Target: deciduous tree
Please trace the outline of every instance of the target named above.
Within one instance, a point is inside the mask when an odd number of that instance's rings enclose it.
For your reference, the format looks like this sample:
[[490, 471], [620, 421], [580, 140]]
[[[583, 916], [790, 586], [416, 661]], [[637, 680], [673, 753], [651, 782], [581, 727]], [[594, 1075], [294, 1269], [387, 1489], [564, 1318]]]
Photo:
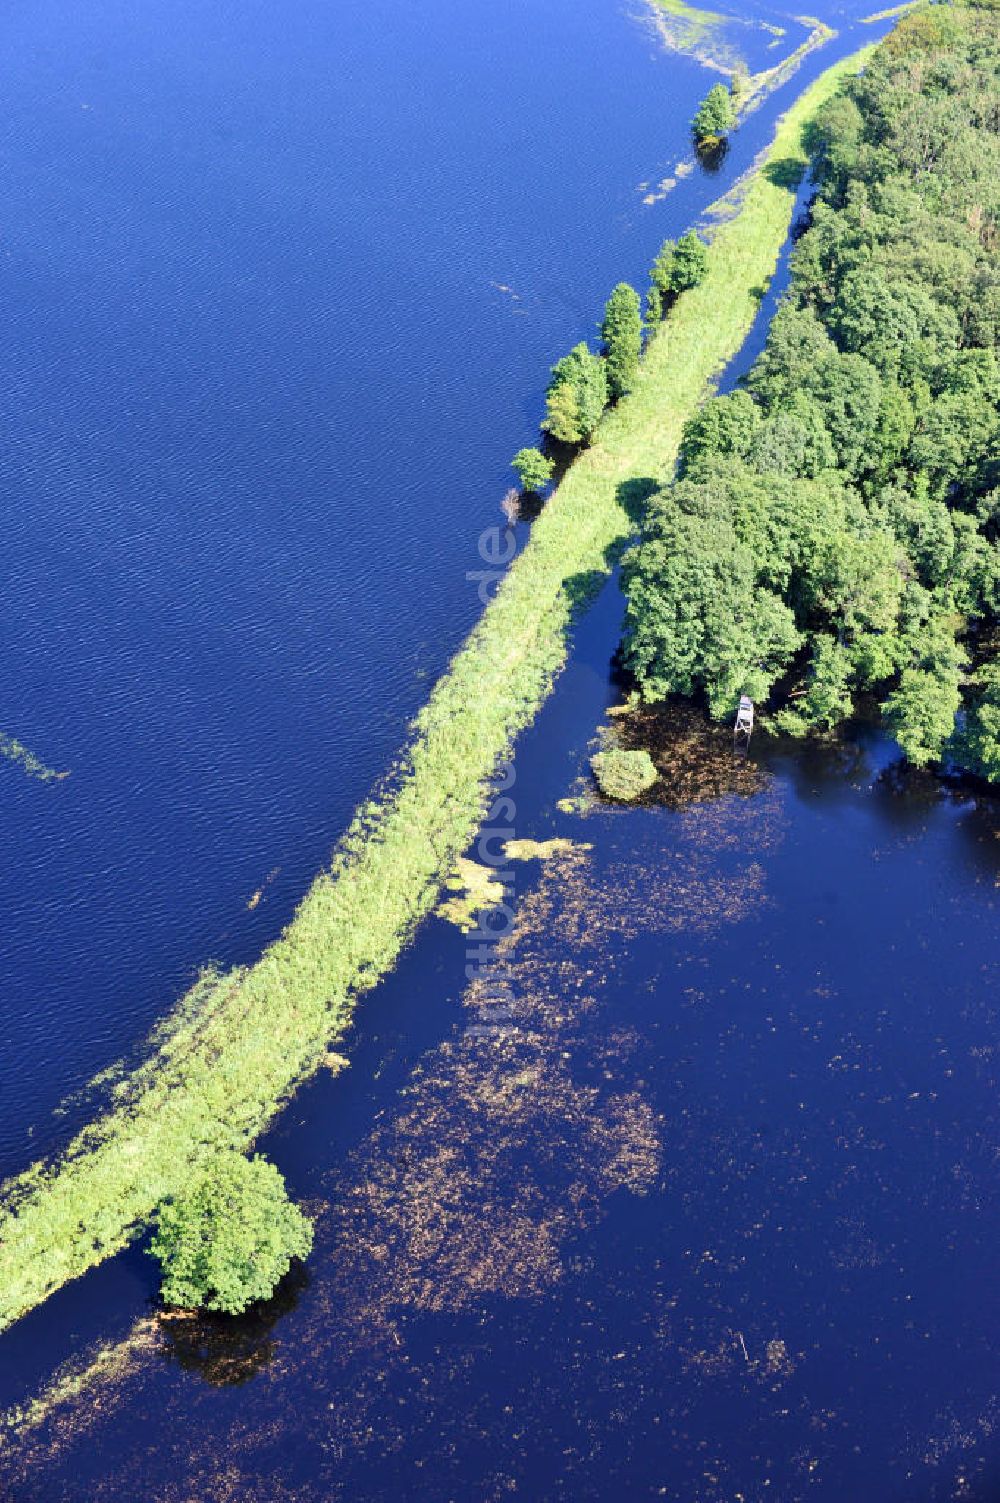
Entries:
[[527, 447], [518, 451], [511, 463], [520, 480], [522, 489], [531, 492], [540, 492], [552, 478], [554, 463], [536, 447]]
[[312, 1224], [289, 1199], [279, 1169], [259, 1155], [250, 1159], [229, 1151], [220, 1154], [185, 1193], [161, 1205], [150, 1252], [159, 1259], [163, 1271], [162, 1296], [166, 1304], [236, 1314], [253, 1302], [270, 1296], [294, 1258], [304, 1258], [312, 1247]]
[[601, 326], [601, 333], [604, 344], [608, 390], [612, 399], [617, 400], [630, 390], [638, 372], [642, 350], [642, 321], [639, 296], [628, 283], [620, 283], [614, 289], [606, 305]]

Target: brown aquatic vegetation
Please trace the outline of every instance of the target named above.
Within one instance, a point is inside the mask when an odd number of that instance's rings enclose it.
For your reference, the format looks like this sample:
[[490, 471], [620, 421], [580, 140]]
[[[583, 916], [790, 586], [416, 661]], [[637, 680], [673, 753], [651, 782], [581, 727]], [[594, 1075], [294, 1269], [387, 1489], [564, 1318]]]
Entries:
[[758, 795], [766, 783], [766, 773], [755, 762], [734, 754], [732, 729], [714, 722], [697, 707], [685, 701], [669, 701], [660, 705], [630, 705], [614, 719], [614, 740], [624, 748], [648, 751], [661, 776], [645, 801], [678, 810], [733, 794], [748, 798]]
[[[177, 1486], [161, 1495], [165, 1503], [221, 1503], [241, 1494], [250, 1500], [288, 1496], [266, 1470], [273, 1441], [306, 1421], [279, 1404], [284, 1373], [299, 1385], [308, 1374], [310, 1434], [329, 1458], [402, 1444], [406, 1420], [383, 1409], [386, 1373], [408, 1370], [407, 1322], [413, 1318], [476, 1313], [498, 1298], [510, 1304], [541, 1299], [574, 1278], [576, 1239], [610, 1213], [615, 1195], [644, 1196], [664, 1183], [668, 1127], [656, 1116], [639, 1075], [643, 1043], [635, 1030], [604, 1016], [602, 999], [612, 962], [608, 939], [642, 929], [663, 932], [710, 931], [749, 915], [763, 898], [763, 875], [725, 879], [712, 855], [724, 842], [700, 850], [704, 831], [685, 814], [675, 824], [681, 848], [662, 866], [634, 858], [599, 867], [591, 849], [557, 839], [538, 869], [539, 881], [518, 903], [514, 927], [498, 944], [498, 960], [510, 973], [516, 1031], [490, 1041], [461, 1031], [424, 1055], [394, 1106], [326, 1182], [328, 1204], [318, 1209], [311, 1285], [303, 1290], [288, 1345], [284, 1345], [265, 1306], [258, 1330], [234, 1322], [227, 1338], [215, 1323], [198, 1319], [160, 1325], [142, 1361], [92, 1371], [90, 1383], [48, 1410], [10, 1459], [11, 1475], [42, 1476], [56, 1446], [93, 1445], [92, 1426], [109, 1422], [127, 1392], [135, 1399], [166, 1357], [217, 1386], [264, 1374], [274, 1401], [255, 1391], [253, 1426], [238, 1416], [220, 1436], [216, 1425], [165, 1426], [158, 1385], [149, 1389], [159, 1443], [176, 1447]], [[758, 854], [774, 840], [779, 811], [771, 789], [757, 800], [727, 799], [717, 805], [751, 853]], [[695, 1367], [708, 1334], [666, 1317], [650, 1338]], [[740, 1368], [762, 1382], [777, 1381], [780, 1353], [749, 1332], [750, 1356], [745, 1362], [733, 1334], [721, 1333]], [[147, 1443], [106, 1482], [108, 1498], [139, 1484], [146, 1461]], [[436, 1379], [445, 1394], [465, 1355], [445, 1355]], [[462, 995], [470, 1019], [481, 1010], [475, 981]], [[319, 1481], [304, 1497], [330, 1496]]]

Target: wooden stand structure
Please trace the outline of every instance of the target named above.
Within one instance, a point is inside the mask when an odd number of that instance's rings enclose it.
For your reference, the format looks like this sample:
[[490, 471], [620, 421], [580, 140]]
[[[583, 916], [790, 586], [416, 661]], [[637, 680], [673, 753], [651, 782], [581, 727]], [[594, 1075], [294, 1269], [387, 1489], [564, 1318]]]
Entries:
[[745, 693], [740, 699], [734, 730], [734, 747], [746, 750], [749, 746], [754, 724], [754, 703]]

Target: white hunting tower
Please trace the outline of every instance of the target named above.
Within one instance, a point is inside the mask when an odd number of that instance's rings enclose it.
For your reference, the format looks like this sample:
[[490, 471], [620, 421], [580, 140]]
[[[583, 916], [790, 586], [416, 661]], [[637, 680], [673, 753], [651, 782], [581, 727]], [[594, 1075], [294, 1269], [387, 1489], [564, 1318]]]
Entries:
[[754, 705], [750, 697], [744, 694], [740, 699], [734, 729], [734, 740], [737, 745], [749, 746], [754, 724]]

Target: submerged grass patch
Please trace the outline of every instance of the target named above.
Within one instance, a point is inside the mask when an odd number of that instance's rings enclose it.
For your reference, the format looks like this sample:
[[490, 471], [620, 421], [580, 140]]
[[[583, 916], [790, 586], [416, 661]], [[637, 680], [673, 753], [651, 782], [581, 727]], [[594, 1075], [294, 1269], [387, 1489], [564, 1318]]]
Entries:
[[904, 0], [904, 2], [875, 12], [860, 19], [862, 24], [872, 24], [902, 16], [917, 6], [922, 0]]
[[709, 34], [733, 19], [729, 16], [690, 4], [685, 0], [653, 0], [661, 33], [670, 46], [681, 51], [691, 50], [701, 45]]
[[164, 1198], [186, 1183], [207, 1157], [225, 1148], [243, 1149], [264, 1129], [300, 1082], [322, 1065], [350, 1019], [356, 999], [390, 969], [475, 833], [497, 762], [536, 713], [565, 657], [571, 620], [607, 573], [643, 502], [671, 472], [683, 423], [710, 390], [712, 379], [742, 344], [789, 228], [797, 177], [805, 166], [801, 127], [859, 57], [830, 68], [788, 112], [737, 216], [716, 229], [705, 281], [679, 300], [651, 342], [634, 392], [603, 419], [593, 445], [577, 459], [535, 524], [531, 539], [414, 724], [412, 740], [385, 788], [359, 810], [327, 869], [316, 880], [285, 931], [253, 967], [205, 976], [156, 1036], [148, 1061], [116, 1087], [112, 1109], [79, 1134], [58, 1162], [36, 1165], [4, 1188], [0, 1202], [0, 1328], [8, 1325], [60, 1286], [122, 1247]]

